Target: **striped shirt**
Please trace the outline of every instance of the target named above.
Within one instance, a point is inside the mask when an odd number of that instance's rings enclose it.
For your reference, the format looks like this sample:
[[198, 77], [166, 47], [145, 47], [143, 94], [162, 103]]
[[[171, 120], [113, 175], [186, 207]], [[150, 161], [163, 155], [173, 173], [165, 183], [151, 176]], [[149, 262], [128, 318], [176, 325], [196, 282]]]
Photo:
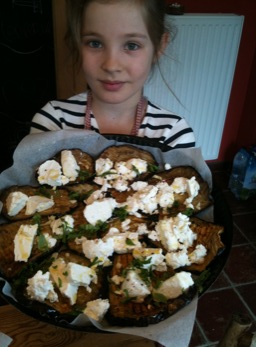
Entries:
[[[153, 138], [164, 144], [173, 148], [187, 148], [195, 146], [195, 139], [193, 131], [184, 118], [174, 114], [160, 107], [155, 105], [148, 101], [146, 113], [140, 126], [137, 136], [149, 138]], [[65, 100], [56, 100], [48, 102], [32, 119], [30, 133], [35, 133], [47, 131], [51, 131], [77, 129], [84, 129], [86, 104], [87, 104], [87, 93], [82, 93]], [[96, 120], [91, 113], [91, 130], [99, 133], [99, 128]]]

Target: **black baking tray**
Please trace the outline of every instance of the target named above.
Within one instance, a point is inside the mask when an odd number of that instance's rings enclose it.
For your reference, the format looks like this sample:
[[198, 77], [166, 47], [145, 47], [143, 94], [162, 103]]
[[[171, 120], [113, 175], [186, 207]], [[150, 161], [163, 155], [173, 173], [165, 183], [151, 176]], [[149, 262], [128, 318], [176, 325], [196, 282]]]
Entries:
[[[200, 282], [201, 285], [198, 294], [199, 298], [205, 293], [218, 277], [226, 263], [229, 255], [232, 244], [233, 232], [233, 222], [231, 212], [223, 194], [215, 185], [212, 191], [212, 195], [214, 202], [214, 223], [222, 225], [224, 227], [224, 231], [221, 235], [222, 242], [224, 243], [225, 247], [215, 258], [209, 265], [203, 274], [203, 278]], [[102, 331], [93, 326], [82, 326], [70, 324], [70, 315], [68, 320], [66, 316], [60, 314], [53, 309], [45, 310], [45, 305], [37, 304], [35, 305], [17, 301], [11, 297], [3, 293], [4, 281], [0, 281], [0, 294], [7, 302], [15, 307], [22, 312], [38, 320], [61, 327], [86, 332], [102, 333]], [[170, 147], [163, 144], [153, 139], [145, 138], [141, 138], [136, 136], [109, 134], [104, 134], [105, 137], [110, 140], [114, 140], [121, 143], [126, 143], [131, 145], [155, 147], [159, 148], [164, 152], [170, 150]]]

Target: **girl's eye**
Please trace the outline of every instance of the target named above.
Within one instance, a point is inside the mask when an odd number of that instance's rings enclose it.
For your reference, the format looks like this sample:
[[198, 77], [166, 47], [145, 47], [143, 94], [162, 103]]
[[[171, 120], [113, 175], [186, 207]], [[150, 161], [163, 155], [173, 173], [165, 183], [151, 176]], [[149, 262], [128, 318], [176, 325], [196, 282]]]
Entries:
[[130, 42], [125, 45], [125, 46], [127, 50], [132, 50], [130, 51], [137, 50], [141, 47], [137, 44], [132, 42]]
[[88, 42], [88, 46], [92, 48], [101, 48], [102, 46], [101, 42], [100, 42], [96, 40], [93, 40]]

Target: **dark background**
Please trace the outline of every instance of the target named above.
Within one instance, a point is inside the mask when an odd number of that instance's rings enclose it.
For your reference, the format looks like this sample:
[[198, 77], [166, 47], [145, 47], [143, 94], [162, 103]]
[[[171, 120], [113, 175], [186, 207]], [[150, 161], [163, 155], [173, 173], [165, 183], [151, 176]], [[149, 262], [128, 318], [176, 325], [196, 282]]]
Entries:
[[1, 148], [0, 165], [0, 171], [8, 167], [12, 164], [12, 155], [15, 148], [21, 139], [28, 134], [31, 119], [36, 112], [49, 100], [56, 98], [54, 51], [51, 0], [31, 1], [20, 1], [4, 0], [0, 2], [0, 121], [0, 144]]

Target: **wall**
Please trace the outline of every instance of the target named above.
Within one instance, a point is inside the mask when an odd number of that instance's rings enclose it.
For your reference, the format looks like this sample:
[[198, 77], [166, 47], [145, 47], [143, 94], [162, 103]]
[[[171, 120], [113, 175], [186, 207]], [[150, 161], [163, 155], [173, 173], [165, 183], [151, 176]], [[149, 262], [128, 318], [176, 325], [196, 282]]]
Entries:
[[[237, 149], [242, 146], [250, 145], [256, 142], [256, 51], [256, 1], [254, 0], [188, 0], [183, 0], [179, 3], [185, 6], [185, 11], [189, 13], [233, 13], [245, 16], [244, 24], [235, 74], [230, 99], [218, 161], [231, 161]], [[177, 2], [167, 0], [166, 4]]]

